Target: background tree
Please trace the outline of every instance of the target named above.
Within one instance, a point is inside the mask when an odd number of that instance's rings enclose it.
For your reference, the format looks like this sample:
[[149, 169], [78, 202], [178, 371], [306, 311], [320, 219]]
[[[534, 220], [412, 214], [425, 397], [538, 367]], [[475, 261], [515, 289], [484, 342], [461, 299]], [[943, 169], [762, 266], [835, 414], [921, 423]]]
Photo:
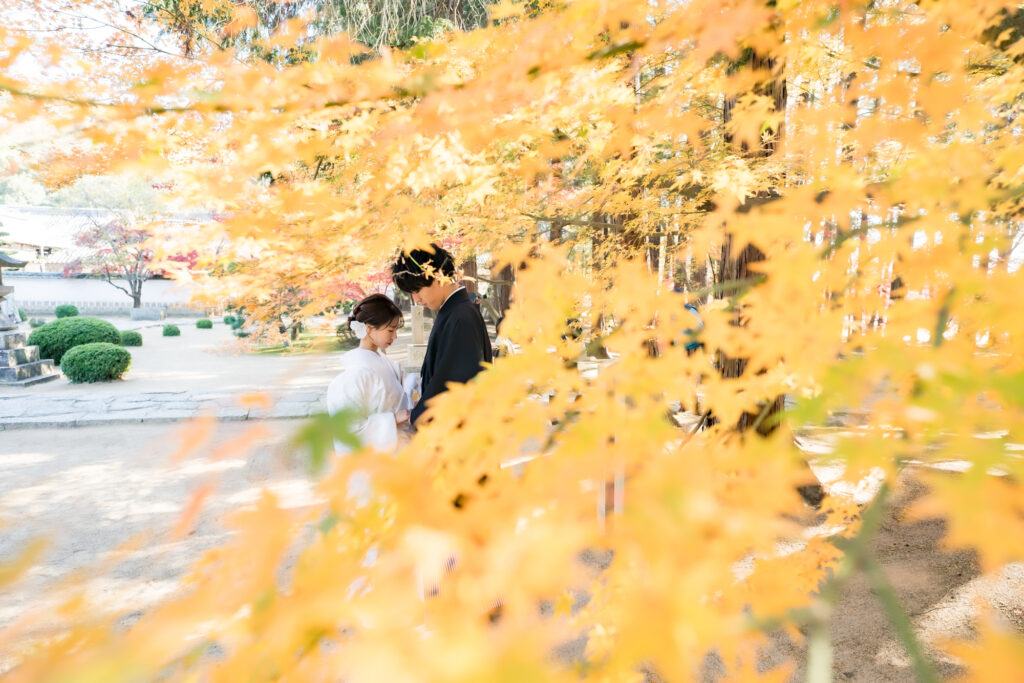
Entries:
[[44, 186], [34, 178], [32, 173], [11, 174], [0, 180], [0, 204], [31, 205], [45, 204], [47, 198], [47, 194]]
[[0, 204], [30, 205], [45, 204], [48, 200], [48, 192], [33, 165], [39, 162], [45, 155], [45, 145], [41, 143], [54, 134], [54, 128], [41, 122], [35, 122], [22, 125], [12, 125], [0, 134]]
[[[482, 0], [445, 0], [422, 2], [415, 0], [374, 0], [370, 2], [347, 0], [305, 0], [285, 3], [270, 1], [250, 2], [239, 13], [237, 3], [223, 2], [196, 3], [191, 0], [147, 0], [142, 10], [145, 15], [157, 21], [169, 35], [175, 35], [186, 57], [208, 49], [236, 49], [240, 55], [272, 62], [294, 63], [312, 58], [311, 46], [318, 37], [344, 33], [373, 52], [378, 52], [383, 48], [408, 48], [418, 41], [434, 39], [449, 31], [475, 29], [487, 24], [489, 3]], [[288, 22], [302, 18], [305, 28], [305, 37], [301, 44], [283, 49], [273, 41], [274, 34]]]
[[69, 184], [62, 186], [51, 193], [49, 203], [57, 207], [98, 209], [110, 212], [121, 212], [124, 222], [137, 222], [138, 218], [155, 213], [161, 209], [161, 192], [155, 186], [155, 181], [134, 176], [112, 175], [82, 175]]
[[[795, 658], [813, 681], [830, 677], [830, 620], [847, 581], [860, 574], [873, 587], [917, 678], [933, 681], [937, 656], [921, 644], [872, 551], [882, 512], [909, 472], [927, 485], [913, 511], [942, 518], [948, 546], [972, 548], [986, 576], [1024, 558], [1021, 372], [1020, 269], [1012, 264], [1011, 224], [1024, 199], [1019, 133], [1024, 71], [1011, 57], [1022, 47], [983, 40], [1010, 3], [836, 4], [831, 2], [579, 0], [570, 4], [496, 6], [486, 27], [371, 56], [345, 36], [312, 36], [287, 21], [271, 40], [277, 59], [261, 60], [245, 45], [169, 55], [103, 91], [76, 82], [42, 86], [6, 73], [4, 112], [18, 119], [54, 117], [71, 140], [86, 136], [101, 149], [79, 165], [124, 169], [151, 163], [174, 177], [182, 201], [215, 207], [221, 219], [166, 236], [202, 253], [203, 287], [267, 301], [282, 283], [299, 283], [317, 307], [335, 298], [337, 277], [363, 282], [403, 248], [445, 239], [517, 270], [502, 331], [523, 351], [445, 393], [399, 458], [354, 457], [332, 464], [311, 510], [286, 511], [269, 495], [237, 517], [231, 545], [208, 554], [187, 591], [126, 630], [98, 630], [93, 619], [27, 655], [17, 675], [27, 680], [72, 678], [84, 671], [129, 671], [135, 676], [315, 677], [324, 671], [354, 680], [602, 679], [699, 680], [712, 660], [737, 678], [763, 668], [762, 650], [782, 627], [808, 636]], [[874, 503], [864, 508], [838, 488], [822, 501], [823, 527], [800, 526], [805, 509], [794, 489], [807, 478], [799, 437], [827, 432], [850, 483], [884, 478]], [[959, 662], [982, 678], [999, 651], [999, 676], [1019, 679], [1021, 636], [1016, 627], [981, 618], [976, 643], [957, 646]], [[665, 281], [660, 254], [673, 246], [680, 258], [708, 263], [700, 339], [704, 347], [687, 353], [694, 319]], [[705, 431], [684, 430], [668, 415], [700, 393], [720, 420]], [[736, 426], [784, 393], [797, 401], [764, 438]], [[410, 577], [439, 570], [453, 554], [460, 560], [435, 599], [422, 601]], [[615, 359], [594, 376], [578, 372], [576, 361], [588, 343], [601, 343]], [[373, 501], [360, 509], [347, 495], [353, 467], [373, 478]], [[574, 667], [559, 667], [549, 653], [583, 632], [588, 645]], [[218, 37], [251, 25], [258, 6], [238, 4]], [[594, 513], [608, 480], [621, 482], [614, 516]], [[714, 371], [719, 359], [745, 359], [739, 376]], [[483, 617], [500, 598], [504, 611], [497, 627]], [[958, 460], [967, 472], [952, 475], [938, 466]], [[737, 260], [749, 246], [765, 258]], [[581, 568], [580, 556], [606, 559]], [[508, 457], [533, 458], [510, 469]]]
[[154, 270], [153, 222], [159, 220], [160, 194], [153, 186], [153, 182], [130, 176], [108, 176], [86, 175], [53, 192], [50, 200], [55, 206], [100, 210], [99, 214], [89, 216], [90, 225], [75, 236], [76, 245], [85, 248], [89, 253], [65, 267], [65, 275], [82, 272], [99, 274], [110, 284], [130, 297], [134, 308], [141, 308], [143, 283], [160, 273]]
[[89, 250], [90, 254], [78, 260], [65, 269], [65, 276], [82, 271], [100, 274], [110, 284], [130, 297], [134, 308], [141, 308], [143, 284], [154, 275], [152, 268], [154, 253], [149, 244], [152, 234], [149, 230], [131, 222], [131, 217], [117, 217], [96, 223], [77, 234], [75, 240], [76, 244]]

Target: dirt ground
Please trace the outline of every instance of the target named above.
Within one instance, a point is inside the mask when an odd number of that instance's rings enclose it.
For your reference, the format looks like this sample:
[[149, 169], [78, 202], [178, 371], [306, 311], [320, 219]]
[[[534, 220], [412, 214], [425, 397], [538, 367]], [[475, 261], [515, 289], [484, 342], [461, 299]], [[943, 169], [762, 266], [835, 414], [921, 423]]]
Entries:
[[[1007, 564], [996, 577], [981, 577], [976, 557], [970, 550], [948, 551], [941, 544], [946, 524], [943, 520], [907, 521], [904, 513], [909, 504], [926, 491], [911, 469], [901, 479], [894, 497], [886, 511], [880, 532], [872, 545], [874, 553], [916, 628], [918, 637], [929, 653], [941, 678], [951, 678], [963, 672], [957, 663], [941, 651], [943, 641], [971, 638], [976, 620], [983, 609], [991, 609], [998, 620], [1024, 635], [1024, 564]], [[898, 642], [879, 601], [863, 574], [857, 574], [848, 582], [832, 620], [831, 637], [834, 647], [834, 680], [860, 683], [914, 681], [909, 659]], [[778, 649], [774, 656], [787, 655], [802, 659], [803, 649], [781, 636], [776, 642]], [[804, 680], [805, 672], [801, 663], [794, 675], [794, 680]]]
[[[182, 426], [146, 425], [7, 432], [0, 443], [0, 562], [10, 559], [31, 539], [44, 534], [50, 543], [44, 557], [28, 577], [0, 595], [0, 628], [12, 624], [31, 607], [35, 612], [60, 603], [62, 581], [79, 570], [105, 569], [88, 575], [89, 597], [130, 625], [139, 613], [177, 590], [181, 574], [206, 550], [227, 538], [219, 520], [226, 511], [254, 500], [264, 486], [276, 492], [289, 507], [310, 505], [312, 493], [304, 462], [286, 444], [298, 421], [220, 424], [212, 443], [181, 463], [170, 463]], [[1003, 621], [1024, 632], [1024, 565], [1009, 565], [996, 578], [982, 579], [972, 553], [941, 550], [942, 521], [906, 522], [901, 511], [922, 489], [910, 476], [899, 490], [875, 544], [876, 553], [926, 644], [970, 634], [982, 603], [989, 603]], [[835, 680], [864, 682], [912, 680], [910, 669], [876, 597], [862, 576], [848, 583], [832, 624]], [[207, 502], [194, 533], [178, 543], [165, 540], [195, 488], [212, 478], [218, 490]], [[252, 429], [266, 429], [254, 449], [212, 462], [205, 455]], [[780, 635], [768, 659], [803, 658], [802, 647]], [[945, 677], [958, 673], [955, 663], [937, 654], [939, 672]], [[121, 545], [137, 538], [149, 539], [140, 549], [115, 555]], [[804, 680], [799, 667], [794, 680]]]

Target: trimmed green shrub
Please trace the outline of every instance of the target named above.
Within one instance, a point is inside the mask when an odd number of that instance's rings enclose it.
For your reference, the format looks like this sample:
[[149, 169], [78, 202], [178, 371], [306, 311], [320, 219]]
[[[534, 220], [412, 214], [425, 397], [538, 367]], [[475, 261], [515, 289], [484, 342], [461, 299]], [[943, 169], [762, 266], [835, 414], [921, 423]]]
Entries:
[[214, 323], [209, 319], [201, 319], [196, 322], [196, 327], [199, 329], [212, 329]]
[[60, 319], [45, 324], [32, 331], [29, 336], [28, 345], [39, 345], [41, 358], [50, 358], [59, 365], [63, 357], [71, 348], [88, 343], [104, 342], [116, 345], [120, 343], [120, 332], [110, 323], [95, 318], [74, 316]]
[[236, 329], [234, 332], [234, 336], [241, 338], [245, 338], [250, 336], [250, 333], [244, 330], [240, 329]]
[[123, 347], [141, 347], [143, 343], [142, 335], [138, 332], [133, 330], [125, 330], [120, 332], [120, 345]]
[[233, 330], [237, 330], [241, 328], [245, 325], [245, 319], [241, 317], [236, 317], [230, 325]]
[[25, 322], [28, 318], [27, 314], [26, 313], [23, 308], [18, 308], [18, 313], [21, 322]]
[[63, 318], [79, 316], [79, 310], [73, 305], [60, 305], [55, 308], [55, 317], [59, 319]]
[[346, 322], [336, 326], [336, 336], [341, 343], [346, 343], [356, 339], [355, 334], [351, 329], [348, 323]]
[[108, 381], [118, 379], [128, 370], [131, 362], [131, 356], [129, 352], [117, 345], [110, 343], [89, 343], [74, 347], [65, 354], [61, 364], [61, 369], [71, 382], [75, 383]]
[[163, 326], [163, 336], [168, 337], [176, 336], [180, 336], [181, 332], [179, 327], [177, 325], [169, 324]]
[[235, 316], [231, 315], [225, 315], [224, 317], [223, 315], [223, 320], [224, 324], [231, 326], [235, 321]]
[[58, 320], [50, 323], [46, 323], [33, 330], [29, 335], [27, 342], [30, 346], [34, 345], [40, 347], [40, 355], [44, 358], [52, 358], [54, 349], [57, 347], [57, 324]]
[[34, 329], [40, 327], [45, 324], [46, 324], [44, 320], [37, 318], [30, 318], [29, 323], [30, 327]]

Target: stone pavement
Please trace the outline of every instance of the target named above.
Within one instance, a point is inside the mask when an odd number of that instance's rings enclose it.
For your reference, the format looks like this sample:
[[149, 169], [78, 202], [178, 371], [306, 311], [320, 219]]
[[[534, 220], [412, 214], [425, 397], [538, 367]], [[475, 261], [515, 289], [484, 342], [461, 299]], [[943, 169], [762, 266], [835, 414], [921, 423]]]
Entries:
[[208, 415], [223, 421], [234, 421], [258, 419], [301, 418], [326, 410], [323, 390], [304, 388], [282, 390], [268, 393], [266, 405], [261, 405], [258, 399], [250, 395], [228, 392], [192, 391], [157, 391], [135, 394], [113, 393], [104, 394], [90, 391], [32, 395], [28, 394], [0, 395], [0, 430], [172, 422]]

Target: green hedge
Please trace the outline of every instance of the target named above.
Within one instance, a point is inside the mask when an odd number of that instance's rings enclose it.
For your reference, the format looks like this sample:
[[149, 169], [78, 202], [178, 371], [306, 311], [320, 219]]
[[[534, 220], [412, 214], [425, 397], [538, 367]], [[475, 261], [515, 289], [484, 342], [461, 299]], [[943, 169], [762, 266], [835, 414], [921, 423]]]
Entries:
[[71, 349], [80, 345], [98, 342], [104, 342], [116, 345], [120, 343], [120, 332], [112, 324], [95, 318], [83, 317], [66, 317], [45, 324], [32, 331], [29, 336], [28, 345], [39, 345], [41, 358], [51, 359], [59, 366], [64, 355]]
[[74, 347], [65, 354], [61, 364], [61, 369], [71, 382], [75, 383], [108, 381], [118, 379], [129, 369], [131, 361], [131, 356], [129, 352], [117, 345], [109, 343], [89, 343]]
[[346, 322], [336, 326], [336, 336], [341, 343], [344, 344], [356, 339], [355, 333], [351, 329], [348, 323]]
[[234, 324], [236, 318], [232, 315], [225, 315], [224, 314], [223, 319], [224, 324], [229, 325], [229, 326]]
[[34, 329], [42, 326], [46, 324], [44, 320], [37, 318], [30, 318], [29, 323], [30, 327]]
[[18, 308], [18, 314], [21, 322], [25, 322], [28, 318], [27, 314], [26, 313], [23, 308]]
[[125, 330], [120, 332], [120, 345], [124, 347], [141, 347], [143, 343], [142, 335], [138, 332], [133, 330]]
[[213, 326], [213, 322], [209, 319], [201, 319], [196, 322], [196, 327], [199, 329], [211, 329]]
[[55, 308], [55, 317], [59, 319], [63, 318], [79, 316], [79, 310], [73, 305], [60, 305]]
[[162, 333], [164, 337], [180, 336], [181, 332], [179, 327], [177, 325], [169, 324], [163, 326], [163, 331]]

